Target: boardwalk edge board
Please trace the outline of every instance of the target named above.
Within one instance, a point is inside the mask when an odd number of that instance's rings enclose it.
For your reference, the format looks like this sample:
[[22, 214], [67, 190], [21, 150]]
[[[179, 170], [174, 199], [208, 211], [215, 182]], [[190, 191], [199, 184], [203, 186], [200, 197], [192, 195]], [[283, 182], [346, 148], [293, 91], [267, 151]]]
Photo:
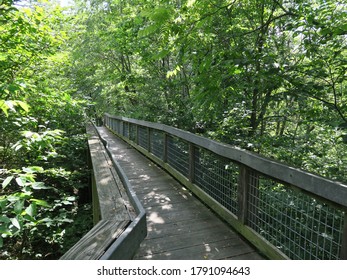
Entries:
[[93, 170], [93, 211], [95, 226], [60, 258], [62, 260], [87, 260], [98, 259], [102, 260], [121, 259], [132, 259], [147, 234], [146, 215], [145, 210], [136, 196], [125, 174], [108, 149], [108, 144], [106, 140], [102, 138], [98, 132], [97, 127], [93, 124], [88, 124], [86, 128], [88, 136], [88, 142]]

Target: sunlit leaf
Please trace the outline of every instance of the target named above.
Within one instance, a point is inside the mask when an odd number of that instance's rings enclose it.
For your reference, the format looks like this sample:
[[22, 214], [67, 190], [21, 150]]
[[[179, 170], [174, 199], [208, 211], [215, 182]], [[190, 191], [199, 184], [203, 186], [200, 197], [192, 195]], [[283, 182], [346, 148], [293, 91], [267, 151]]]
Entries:
[[25, 210], [25, 211], [30, 217], [34, 217], [36, 215], [37, 211], [37, 207], [35, 203], [33, 203], [29, 205]]
[[32, 184], [32, 188], [36, 190], [45, 189], [52, 189], [52, 187], [48, 186], [44, 186], [46, 185], [42, 182], [36, 182]]
[[44, 171], [44, 169], [42, 167], [38, 166], [32, 166], [30, 167], [23, 167], [22, 170], [27, 173], [38, 173], [36, 172], [40, 173]]
[[11, 218], [11, 220], [10, 218], [11, 222], [13, 225], [14, 226], [18, 229], [20, 230], [21, 228], [20, 224], [17, 218]]
[[35, 204], [41, 206], [46, 207], [50, 207], [49, 203], [47, 201], [36, 199], [30, 199], [29, 201], [37, 203]]
[[16, 101], [17, 104], [26, 112], [30, 111], [29, 110], [29, 107], [27, 103], [20, 101]]
[[20, 186], [22, 187], [25, 186], [26, 180], [25, 179], [21, 177], [18, 177], [15, 179], [19, 187]]
[[9, 183], [11, 182], [14, 177], [15, 176], [10, 176], [8, 177], [3, 181], [2, 186], [4, 188], [6, 188]]

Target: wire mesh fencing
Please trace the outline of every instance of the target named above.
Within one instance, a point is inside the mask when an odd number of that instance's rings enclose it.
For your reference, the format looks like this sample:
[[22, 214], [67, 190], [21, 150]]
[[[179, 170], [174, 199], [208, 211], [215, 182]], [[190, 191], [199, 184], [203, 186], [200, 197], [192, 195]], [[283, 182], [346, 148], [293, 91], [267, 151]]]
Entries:
[[149, 149], [149, 135], [148, 128], [142, 126], [138, 126], [138, 144], [142, 147], [148, 151]]
[[170, 165], [178, 171], [183, 175], [187, 177], [188, 177], [189, 173], [189, 146], [187, 142], [180, 139], [176, 137], [168, 136], [167, 147], [167, 163]]
[[239, 169], [238, 165], [230, 161], [229, 159], [221, 157], [205, 149], [199, 148], [195, 148], [194, 167], [194, 183], [198, 185], [200, 188], [226, 208], [236, 215], [238, 212], [238, 183]]
[[251, 176], [249, 194], [248, 223], [249, 226], [290, 258], [293, 259], [322, 259], [326, 260], [335, 259], [339, 259], [340, 253], [344, 216], [344, 212], [333, 207], [305, 193], [266, 177], [253, 172]]
[[106, 125], [126, 138], [142, 147], [161, 160], [163, 165], [167, 164], [187, 178], [189, 182], [199, 188], [222, 207], [231, 213], [242, 228], [241, 232], [251, 230], [259, 240], [267, 240], [262, 243], [271, 244], [270, 250], [275, 250], [291, 259], [316, 259], [329, 260], [340, 259], [342, 255], [347, 254], [346, 249], [347, 244], [345, 219], [347, 221], [344, 203], [337, 203], [305, 190], [302, 186], [295, 185], [276, 178], [271, 172], [266, 174], [249, 167], [237, 159], [232, 159], [223, 153], [218, 154], [209, 149], [210, 143], [204, 147], [191, 143], [189, 137], [195, 137], [190, 134], [185, 139], [181, 138], [182, 131], [177, 134], [158, 129], [158, 126], [145, 126], [142, 121], [140, 125], [135, 122], [120, 121], [105, 118]]
[[165, 137], [164, 133], [157, 130], [151, 129], [150, 132], [150, 149], [151, 151], [154, 155], [162, 160], [164, 160], [164, 145]]

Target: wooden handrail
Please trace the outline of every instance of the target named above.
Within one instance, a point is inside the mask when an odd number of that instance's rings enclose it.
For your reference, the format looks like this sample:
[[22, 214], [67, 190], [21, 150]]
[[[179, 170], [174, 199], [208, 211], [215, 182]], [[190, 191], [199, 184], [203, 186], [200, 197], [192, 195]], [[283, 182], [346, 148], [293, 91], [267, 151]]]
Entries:
[[[249, 199], [249, 189], [252, 184], [253, 189], [257, 189], [257, 177], [267, 178], [290, 189], [299, 190], [313, 199], [316, 198], [342, 212], [347, 213], [347, 187], [346, 183], [334, 181], [300, 169], [292, 167], [280, 162], [240, 148], [218, 142], [195, 134], [162, 124], [105, 114], [104, 124], [115, 133], [169, 172], [194, 193], [262, 251], [271, 258], [288, 258], [281, 250], [266, 240], [248, 226]], [[225, 159], [229, 160], [239, 166], [238, 189], [238, 211], [233, 213], [224, 207], [212, 197], [195, 184], [194, 173], [194, 159], [196, 151], [201, 148]], [[168, 163], [167, 157], [168, 141], [169, 136], [179, 139], [188, 145], [185, 158], [188, 163], [188, 169], [183, 174]], [[159, 159], [151, 150], [151, 130], [163, 133], [163, 155]], [[347, 228], [345, 224], [340, 242], [340, 258], [346, 258], [347, 252]], [[147, 130], [147, 149], [139, 144], [139, 126]], [[329, 236], [322, 232], [322, 236]], [[135, 141], [130, 140], [135, 137]]]
[[87, 126], [88, 142], [93, 170], [93, 211], [95, 226], [81, 239], [60, 258], [64, 260], [79, 259], [79, 260], [92, 259], [131, 259], [136, 252], [140, 244], [147, 234], [146, 218], [145, 211], [141, 204], [132, 190], [127, 178], [117, 162], [109, 151], [107, 141], [100, 136], [96, 127], [91, 124]]
[[342, 206], [347, 207], [347, 184], [342, 182], [334, 181], [306, 171], [293, 167], [291, 167], [280, 162], [240, 148], [212, 140], [183, 130], [162, 124], [149, 122], [130, 118], [115, 116], [106, 113], [105, 116], [134, 124], [159, 130], [211, 151], [216, 154], [230, 159], [231, 160], [244, 165], [263, 174], [281, 181], [295, 186]]

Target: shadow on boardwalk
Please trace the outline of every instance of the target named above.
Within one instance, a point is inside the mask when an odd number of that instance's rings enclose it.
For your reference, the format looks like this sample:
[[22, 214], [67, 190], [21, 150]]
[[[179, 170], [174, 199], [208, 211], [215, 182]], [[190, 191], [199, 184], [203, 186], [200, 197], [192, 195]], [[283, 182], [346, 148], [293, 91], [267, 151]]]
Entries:
[[137, 253], [134, 259], [183, 259], [187, 260], [216, 259], [228, 259], [251, 260], [264, 259], [253, 247], [246, 242], [225, 223], [178, 182], [148, 159], [103, 127], [99, 127], [99, 133], [108, 141], [110, 149], [127, 176], [133, 188], [146, 210], [147, 214], [148, 235]]

